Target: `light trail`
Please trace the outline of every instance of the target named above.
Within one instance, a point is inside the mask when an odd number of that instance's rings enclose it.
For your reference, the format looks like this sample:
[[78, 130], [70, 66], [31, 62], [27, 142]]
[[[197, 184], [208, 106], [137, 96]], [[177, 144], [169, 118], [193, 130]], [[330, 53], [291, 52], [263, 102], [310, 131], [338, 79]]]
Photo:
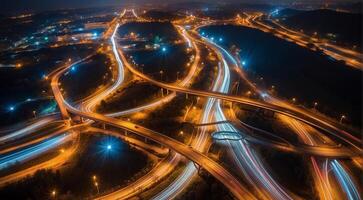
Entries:
[[[155, 200], [162, 200], [173, 199], [183, 191], [193, 181], [193, 177], [197, 174], [197, 170], [193, 162], [188, 162], [185, 168], [181, 174], [169, 185], [165, 189], [152, 198]], [[194, 148], [199, 151], [204, 152], [207, 144], [208, 136], [206, 133], [207, 130], [206, 127], [203, 127], [200, 132], [193, 141], [194, 142], [190, 145]], [[201, 123], [209, 123], [211, 119], [211, 113], [215, 99], [213, 98], [208, 98], [204, 110]], [[220, 76], [218, 75], [216, 80], [213, 85], [213, 89], [218, 87]], [[196, 47], [194, 41], [193, 43]]]
[[277, 27], [273, 27], [259, 19], [263, 16], [262, 12], [252, 16], [246, 13], [243, 13], [248, 16], [246, 24], [242, 20], [242, 24], [261, 30], [265, 32], [269, 32], [273, 30], [277, 32], [275, 36], [288, 41], [293, 42], [296, 44], [313, 50], [314, 49], [307, 46], [311, 43], [315, 45], [318, 48], [325, 54], [337, 60], [343, 60], [347, 65], [358, 69], [363, 70], [362, 55], [363, 54], [346, 48], [344, 48], [328, 42], [322, 42], [315, 38], [307, 35], [303, 33], [295, 31], [286, 27], [274, 20], [268, 19]]
[[83, 103], [84, 104], [84, 108], [82, 108], [86, 111], [91, 112], [99, 102], [110, 94], [112, 93], [123, 83], [124, 79], [124, 67], [122, 62], [118, 53], [117, 46], [115, 39], [118, 29], [120, 25], [121, 24], [117, 23], [114, 31], [111, 37], [112, 49], [114, 55], [117, 62], [118, 70], [118, 74], [117, 79], [113, 85], [102, 92], [96, 95], [93, 95], [93, 98]]
[[33, 133], [39, 128], [42, 127], [55, 120], [58, 117], [53, 116], [49, 116], [47, 117], [46, 117], [37, 121], [30, 125], [13, 132], [0, 137], [0, 144], [3, 143], [7, 142], [11, 140], [18, 139], [19, 137], [23, 137]]
[[[91, 120], [98, 121], [112, 125], [135, 133], [148, 138], [162, 144], [187, 157], [203, 167], [204, 168], [219, 180], [239, 199], [248, 198], [254, 199], [252, 195], [227, 171], [221, 166], [202, 154], [196, 151], [184, 144], [174, 140], [164, 135], [132, 123], [111, 118], [95, 113], [91, 113], [83, 112], [68, 105], [64, 100], [60, 92], [57, 84], [52, 84], [52, 88], [55, 96], [59, 96], [55, 98], [60, 107], [64, 107], [66, 111], [69, 111], [74, 114], [83, 117], [87, 118]], [[52, 81], [52, 83], [60, 78], [59, 77], [55, 77]]]
[[[55, 169], [59, 168], [64, 165], [64, 164], [74, 153], [78, 147], [77, 142], [75, 146], [74, 144], [71, 148], [69, 148], [55, 157], [48, 160], [25, 169], [2, 177], [0, 177], [0, 186], [10, 183], [35, 173], [37, 171], [41, 169], [49, 169], [47, 168]], [[72, 141], [72, 138], [68, 140]]]
[[[118, 64], [119, 75], [117, 81], [108, 89], [96, 94], [83, 105], [80, 106], [80, 111], [67, 103], [59, 93], [55, 90], [55, 96], [58, 96], [57, 102], [61, 104], [60, 108], [62, 107], [74, 114], [82, 116], [86, 118], [90, 118], [89, 123], [93, 120], [125, 128], [142, 135], [147, 135], [157, 141], [159, 141], [155, 135], [151, 135], [150, 131], [142, 127], [125, 122], [117, 122], [112, 119], [91, 113], [100, 101], [113, 92], [122, 84], [124, 77], [124, 67], [122, 63], [122, 59], [117, 50], [117, 45], [115, 41], [115, 35], [119, 25], [118, 23], [111, 37], [112, 49]], [[249, 146], [246, 141], [235, 142], [227, 141], [230, 146], [234, 146], [230, 150], [235, 156], [235, 161], [240, 163], [240, 167], [253, 186], [255, 180], [271, 195], [275, 198], [282, 199], [290, 199], [289, 195], [276, 183], [265, 169], [255, 153]], [[196, 171], [194, 164], [189, 162], [183, 174], [170, 186], [165, 191], [158, 199], [166, 199], [173, 198], [183, 190], [188, 185]], [[202, 155], [196, 154], [189, 154], [188, 149], [180, 150], [179, 148], [179, 153], [188, 154], [191, 159], [201, 165], [206, 165], [207, 170], [224, 183], [228, 185], [230, 190], [239, 198], [241, 197], [237, 189], [232, 186], [234, 184], [239, 187], [239, 191], [245, 193], [243, 187], [236, 182], [226, 182], [213, 167], [223, 171], [219, 166], [209, 161], [208, 162], [197, 160], [194, 158]], [[341, 184], [349, 199], [358, 197], [360, 199], [358, 192], [349, 176], [345, 171], [338, 161], [334, 160], [334, 162], [330, 162], [333, 167], [337, 168], [335, 173]], [[226, 121], [221, 105], [221, 99], [216, 100], [217, 96], [210, 95], [204, 110], [202, 122], [204, 124], [210, 122], [214, 110], [214, 117], [219, 121]], [[223, 57], [223, 69], [220, 64], [220, 67], [217, 80], [218, 86], [215, 90], [221, 93], [227, 93], [229, 88], [230, 82], [229, 66]], [[148, 109], [169, 101], [177, 95], [174, 89], [172, 93], [173, 94], [147, 105], [116, 113], [109, 114], [109, 116], [118, 116], [140, 111], [144, 109]], [[192, 146], [197, 150], [204, 151], [207, 137], [203, 131], [194, 142], [193, 140]], [[145, 186], [150, 186], [156, 183], [151, 181], [150, 177], [155, 176], [159, 171], [155, 169], [153, 173], [138, 180], [137, 184]], [[228, 131], [239, 132], [230, 124], [217, 124], [217, 129], [224, 131]], [[221, 53], [221, 57], [226, 56], [232, 63], [236, 64], [236, 62], [230, 54], [224, 49], [213, 43]], [[319, 174], [320, 179], [325, 180], [322, 185], [329, 181], [327, 173], [328, 163], [326, 158], [323, 168], [326, 170]], [[156, 178], [164, 176], [167, 171], [172, 170], [176, 160], [176, 156], [172, 156], [166, 161], [173, 163], [169, 168], [163, 168], [165, 172], [158, 175]], [[36, 147], [30, 147], [29, 152], [25, 152], [22, 156], [20, 152], [16, 152], [13, 156], [19, 159], [24, 160], [28, 159], [27, 154], [31, 155], [31, 149]], [[191, 69], [186, 78], [177, 85], [182, 86], [187, 84], [194, 74]], [[302, 130], [300, 130], [301, 136], [305, 140], [309, 140], [309, 143], [313, 143], [313, 138]], [[186, 31], [182, 29], [182, 35], [190, 48], [191, 42], [186, 34]], [[127, 194], [137, 194], [137, 190], [126, 192], [121, 192], [122, 195]], [[22, 129], [19, 132], [9, 138], [16, 138], [22, 135]], [[317, 163], [312, 160], [316, 172], [320, 171]], [[0, 170], [2, 161], [6, 163], [11, 156], [8, 158], [0, 159]], [[46, 147], [40, 147], [34, 152], [41, 152]], [[227, 178], [231, 174], [223, 172]], [[114, 199], [115, 196], [110, 195], [110, 199]], [[133, 10], [134, 17], [138, 17]], [[165, 141], [171, 145], [172, 141]], [[166, 166], [160, 164], [160, 168]], [[325, 187], [330, 188], [329, 183]], [[52, 87], [59, 87], [52, 84]], [[246, 192], [248, 198], [250, 194]], [[90, 112], [85, 113], [81, 111]]]
[[62, 134], [46, 141], [42, 142], [41, 143], [25, 149], [0, 157], [0, 170], [4, 169], [16, 163], [22, 163], [26, 161], [36, 157], [62, 144], [67, 141], [67, 134]]
[[[170, 156], [163, 162], [158, 164], [153, 170], [138, 180], [134, 183], [126, 187], [106, 195], [100, 198], [112, 199], [119, 198], [126, 198], [136, 194], [141, 191], [136, 191], [132, 188], [141, 188], [145, 189], [156, 183], [156, 181], [150, 181], [156, 179], [160, 179], [170, 173], [176, 166], [183, 157], [179, 154], [174, 154]], [[115, 117], [127, 114], [138, 112], [142, 110], [149, 109], [156, 107], [171, 101], [175, 97], [177, 93], [173, 92], [170, 94], [152, 103], [142, 106], [124, 111], [108, 114], [105, 116]], [[191, 46], [196, 50], [196, 55], [193, 63], [186, 77], [178, 84], [184, 86], [192, 81], [194, 75], [195, 75], [200, 58], [200, 51], [193, 41]], [[162, 193], [156, 198], [158, 199], [166, 197], [177, 193], [182, 190], [182, 186], [178, 187], [169, 187], [177, 190], [169, 191], [167, 190], [169, 189], [163, 190], [167, 193]], [[181, 30], [180, 32], [189, 45], [190, 40], [189, 36], [182, 27], [178, 26], [176, 30]], [[192, 164], [187, 166], [189, 173], [193, 173], [194, 164]], [[119, 55], [123, 55], [122, 51], [119, 51]], [[188, 177], [187, 175], [183, 177]]]
[[334, 160], [331, 162], [330, 163], [333, 169], [333, 171], [342, 187], [346, 194], [349, 200], [359, 200], [361, 199], [357, 189], [356, 189], [355, 185], [348, 174], [347, 174], [345, 170], [342, 166], [337, 160]]
[[[245, 140], [239, 141], [226, 141], [233, 156], [235, 162], [241, 171], [243, 172], [250, 184], [254, 185], [254, 187], [260, 194], [266, 198], [269, 198], [270, 194], [274, 199], [292, 199], [289, 194], [287, 194], [281, 186], [277, 184], [264, 168], [262, 163], [259, 159], [257, 155], [252, 151], [248, 145]], [[225, 49], [213, 42], [207, 39], [205, 39], [212, 47], [224, 53], [221, 54], [223, 69], [221, 70], [224, 74], [222, 84], [218, 92], [227, 93], [229, 89], [230, 83], [230, 77], [229, 66], [224, 58], [223, 54], [227, 55], [227, 57], [231, 60], [233, 64], [237, 64], [233, 56], [228, 53]], [[216, 107], [215, 115], [216, 121], [227, 121], [221, 107], [221, 100], [217, 100]], [[220, 131], [234, 132], [238, 134], [239, 132], [233, 125], [226, 123], [228, 124], [217, 124], [217, 130]], [[259, 186], [257, 186], [255, 180], [266, 191], [268, 191], [268, 195], [262, 191], [261, 191]], [[223, 136], [226, 137], [227, 140], [227, 136]]]

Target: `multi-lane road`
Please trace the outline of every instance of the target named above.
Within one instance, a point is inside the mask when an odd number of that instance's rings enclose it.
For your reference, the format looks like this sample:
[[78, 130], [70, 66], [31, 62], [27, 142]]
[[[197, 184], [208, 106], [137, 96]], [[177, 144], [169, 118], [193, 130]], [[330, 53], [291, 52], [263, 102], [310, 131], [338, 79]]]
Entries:
[[[197, 170], [195, 165], [207, 171], [218, 180], [238, 199], [293, 199], [298, 197], [286, 189], [270, 174], [251, 144], [263, 145], [283, 151], [306, 154], [310, 159], [316, 187], [320, 197], [324, 199], [333, 199], [329, 192], [331, 188], [327, 169], [329, 165], [349, 199], [360, 199], [360, 195], [344, 165], [337, 159], [342, 157], [358, 159], [362, 152], [361, 145], [361, 140], [352, 134], [343, 126], [309, 111], [301, 109], [273, 97], [266, 98], [262, 101], [239, 96], [233, 96], [229, 94], [231, 79], [230, 70], [234, 69], [257, 93], [262, 93], [259, 89], [250, 83], [239, 67], [240, 63], [225, 49], [207, 38], [198, 35], [195, 30], [187, 30], [182, 26], [183, 22], [179, 20], [177, 25], [173, 25], [181, 37], [185, 40], [186, 48], [193, 49], [194, 53], [188, 73], [183, 79], [174, 83], [165, 83], [154, 79], [138, 70], [129, 63], [117, 41], [119, 27], [130, 20], [145, 21], [137, 15], [134, 9], [125, 10], [121, 14], [110, 22], [109, 26], [101, 40], [109, 40], [111, 51], [105, 53], [113, 57], [117, 67], [114, 71], [115, 79], [78, 104], [66, 101], [62, 94], [60, 87], [60, 78], [74, 66], [91, 58], [94, 54], [88, 56], [73, 63], [68, 63], [47, 76], [50, 81], [51, 88], [59, 108], [60, 114], [56, 114], [36, 120], [23, 128], [16, 130], [10, 130], [8, 134], [1, 134], [0, 143], [4, 144], [0, 149], [0, 153], [7, 156], [0, 156], [0, 169], [14, 166], [14, 160], [25, 162], [69, 141], [73, 142], [72, 146], [54, 158], [0, 178], [0, 185], [19, 179], [40, 169], [61, 167], [78, 149], [79, 134], [83, 132], [99, 132], [124, 139], [137, 146], [162, 154], [169, 153], [166, 157], [156, 164], [152, 170], [134, 182], [125, 187], [99, 197], [97, 199], [127, 199], [154, 186], [173, 171], [183, 156], [189, 160], [182, 173], [163, 190], [154, 196], [154, 199], [171, 199], [176, 197], [192, 182]], [[223, 133], [224, 144], [238, 169], [231, 169], [220, 164], [215, 160], [206, 155], [211, 139], [207, 126], [203, 126], [192, 140], [190, 145], [185, 144], [163, 134], [131, 122], [114, 118], [159, 107], [169, 102], [181, 93], [193, 95], [206, 98], [199, 122]], [[285, 122], [302, 140], [304, 144], [292, 144], [283, 139], [278, 142], [249, 135], [251, 129], [272, 135], [261, 129], [244, 124], [231, 111], [233, 118], [228, 119], [222, 103], [231, 102], [276, 112], [283, 124]], [[167, 95], [145, 105], [118, 112], [106, 114], [95, 113], [96, 106], [123, 85], [126, 75], [125, 70], [149, 83], [171, 92]], [[199, 46], [204, 46], [215, 53], [219, 62], [218, 73], [214, 82], [211, 86], [212, 90], [197, 90], [189, 88], [200, 71], [198, 68], [202, 60]], [[96, 122], [106, 124], [138, 135], [147, 138], [160, 144], [165, 148], [161, 149], [133, 138], [129, 138], [116, 131], [89, 128]], [[273, 29], [262, 22], [259, 15], [247, 15], [246, 19], [237, 18], [237, 22], [250, 26], [268, 29]], [[298, 34], [273, 21], [282, 33], [287, 34], [298, 43], [305, 44], [304, 40], [307, 36]], [[213, 22], [200, 19], [197, 23], [195, 17], [187, 16], [185, 21], [192, 22], [194, 27], [200, 27]], [[52, 124], [56, 124], [54, 130], [36, 137], [29, 137], [36, 131], [49, 128]], [[332, 136], [340, 139], [336, 141], [328, 140], [328, 145], [320, 142], [314, 138]], [[240, 134], [242, 139], [236, 141], [228, 140], [228, 133]], [[325, 44], [324, 46], [348, 54], [353, 53], [335, 46]], [[235, 173], [243, 174], [244, 179], [254, 190], [250, 190]], [[133, 18], [123, 19], [128, 13], [132, 14]], [[81, 122], [74, 120], [76, 115], [82, 118]], [[321, 136], [321, 131], [327, 136]], [[317, 159], [318, 156], [325, 159]]]

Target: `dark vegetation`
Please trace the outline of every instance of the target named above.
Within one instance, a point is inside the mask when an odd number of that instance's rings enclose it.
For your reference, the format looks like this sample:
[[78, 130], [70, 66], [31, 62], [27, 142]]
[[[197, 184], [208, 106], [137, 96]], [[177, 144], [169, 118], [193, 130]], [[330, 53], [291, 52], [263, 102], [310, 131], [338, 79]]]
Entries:
[[148, 11], [142, 15], [143, 18], [155, 20], [168, 21], [169, 21], [181, 18], [176, 13], [164, 11], [158, 10], [150, 10]]
[[[186, 189], [185, 193], [184, 193], [179, 197], [176, 199], [183, 200], [188, 200], [193, 199], [197, 200], [201, 199], [216, 200], [224, 199], [222, 200], [230, 200], [234, 199], [232, 194], [225, 188], [225, 186], [212, 176], [207, 174], [202, 174], [200, 179], [199, 179], [194, 183]], [[203, 172], [206, 173], [208, 172]]]
[[[150, 164], [146, 155], [125, 143], [113, 137], [96, 135], [95, 136], [83, 135], [81, 138], [81, 145], [86, 147], [75, 155], [73, 160], [65, 169], [53, 171], [51, 170], [41, 170], [37, 172], [32, 176], [0, 188], [0, 193], [1, 199], [7, 200], [18, 199], [37, 199], [42, 200], [51, 198], [51, 193], [55, 188], [57, 191], [57, 197], [60, 199], [84, 199], [97, 194], [97, 190], [93, 183], [92, 176], [97, 174], [97, 179], [99, 186], [100, 193], [120, 186], [126, 184], [128, 180]], [[110, 143], [112, 146], [112, 150], [105, 149]]]
[[[116, 94], [109, 98], [105, 100], [101, 101], [98, 111], [102, 113], [109, 113], [126, 110], [140, 106], [145, 105], [154, 99], [154, 101], [161, 97], [161, 92], [159, 88], [151, 85], [148, 82], [134, 81], [122, 88], [117, 90]], [[163, 92], [166, 94], [166, 91]]]
[[132, 22], [126, 24], [119, 28], [118, 33], [121, 36], [128, 34], [131, 32], [133, 32], [140, 35], [140, 37], [146, 37], [156, 42], [166, 42], [175, 40], [180, 39], [180, 37], [178, 33], [174, 28], [172, 24], [168, 22], [150, 22], [140, 23]]
[[281, 185], [304, 199], [318, 199], [318, 195], [315, 189], [313, 177], [311, 176], [309, 164], [310, 158], [302, 156], [298, 154], [285, 153], [280, 151], [275, 151], [274, 149], [268, 148], [259, 147], [258, 150], [265, 162], [271, 168], [270, 172], [274, 172], [273, 177], [277, 180], [275, 181], [281, 184]]
[[111, 62], [107, 55], [103, 54], [97, 54], [86, 61], [71, 68], [68, 73], [67, 73], [61, 77], [60, 81], [62, 85], [61, 86], [66, 92], [65, 96], [69, 102], [75, 102], [90, 95], [97, 90], [100, 86], [102, 87], [109, 83], [112, 76], [111, 72], [108, 68], [111, 66]]
[[[297, 12], [296, 14], [289, 17], [282, 21], [285, 24], [297, 30], [301, 29], [305, 32], [311, 35], [316, 31], [320, 37], [329, 39], [341, 44], [346, 44], [350, 46], [356, 46], [361, 48], [362, 38], [362, 14], [353, 13], [339, 12], [331, 10], [326, 10], [317, 10], [301, 12]], [[334, 34], [335, 36], [330, 35], [328, 34]]]
[[[42, 48], [36, 51], [27, 51], [16, 53], [4, 52], [0, 53], [1, 64], [13, 64], [20, 63], [24, 66], [20, 68], [0, 68], [0, 118], [2, 119], [0, 122], [0, 126], [7, 125], [26, 120], [34, 116], [32, 112], [34, 109], [39, 115], [45, 108], [49, 107], [49, 100], [33, 101], [27, 102], [28, 99], [32, 99], [47, 98], [53, 96], [49, 86], [49, 82], [42, 77], [48, 74], [57, 68], [63, 65], [65, 60], [69, 58], [76, 60], [81, 58], [93, 51], [93, 45], [73, 45], [71, 46], [64, 46], [56, 48]], [[9, 112], [10, 106], [14, 106], [14, 112]]]
[[244, 27], [228, 26], [212, 26], [202, 29], [207, 33], [216, 37], [223, 36], [225, 39], [222, 45], [228, 48], [234, 44], [241, 49], [241, 59], [246, 61], [246, 65], [244, 68], [251, 80], [267, 91], [274, 85], [276, 94], [280, 97], [290, 101], [295, 96], [298, 104], [307, 108], [312, 108], [315, 101], [319, 103], [317, 109], [321, 112], [338, 120], [342, 114], [349, 116], [347, 122], [357, 127], [361, 127], [361, 73], [357, 70], [331, 59], [327, 56], [316, 53], [307, 49], [260, 31]]

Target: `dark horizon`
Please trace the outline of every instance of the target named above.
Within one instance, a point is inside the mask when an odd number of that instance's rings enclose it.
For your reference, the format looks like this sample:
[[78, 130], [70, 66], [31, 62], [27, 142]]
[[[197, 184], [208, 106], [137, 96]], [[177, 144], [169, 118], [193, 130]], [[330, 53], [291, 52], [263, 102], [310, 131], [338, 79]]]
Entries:
[[[124, 1], [118, 0], [107, 0], [103, 1], [95, 0], [73, 0], [55, 1], [53, 0], [45, 2], [41, 0], [30, 0], [26, 1], [16, 0], [11, 1], [7, 0], [1, 0], [0, 14], [10, 15], [14, 14], [23, 13], [28, 13], [39, 12], [43, 11], [64, 9], [79, 8], [91, 8], [100, 6], [103, 7], [110, 6], [135, 5], [141, 5], [141, 6], [152, 3], [172, 4], [179, 3], [219, 3], [218, 1], [212, 0], [213, 1], [199, 0], [194, 1], [192, 0], [172, 0], [166, 3], [161, 0], [152, 1], [148, 0], [128, 0]], [[284, 5], [303, 4], [310, 5], [333, 4], [342, 3], [346, 4], [353, 3], [358, 3], [360, 1], [352, 0], [325, 0], [313, 1], [309, 0], [305, 1], [285, 0], [274, 0], [270, 1], [266, 0], [258, 0], [254, 1], [246, 0], [228, 0], [228, 3], [238, 3], [257, 4]]]

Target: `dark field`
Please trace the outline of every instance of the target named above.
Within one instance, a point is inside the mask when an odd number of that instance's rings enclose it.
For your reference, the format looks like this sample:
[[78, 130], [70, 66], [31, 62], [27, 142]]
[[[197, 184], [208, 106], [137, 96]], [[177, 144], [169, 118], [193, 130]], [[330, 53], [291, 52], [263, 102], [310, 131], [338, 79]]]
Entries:
[[[298, 102], [308, 108], [312, 108], [314, 102], [319, 102], [318, 110], [337, 119], [343, 114], [347, 115], [349, 123], [357, 127], [361, 127], [361, 74], [359, 71], [334, 60], [328, 57], [309, 50], [257, 30], [235, 26], [228, 25], [224, 26], [213, 26], [201, 29], [207, 34], [225, 38], [223, 45], [228, 48], [234, 43], [241, 49], [241, 59], [246, 61], [246, 65], [245, 70], [251, 79], [259, 85], [263, 87], [270, 88], [273, 84], [276, 88], [278, 96], [291, 100], [294, 96]], [[257, 80], [263, 76], [263, 81]]]

